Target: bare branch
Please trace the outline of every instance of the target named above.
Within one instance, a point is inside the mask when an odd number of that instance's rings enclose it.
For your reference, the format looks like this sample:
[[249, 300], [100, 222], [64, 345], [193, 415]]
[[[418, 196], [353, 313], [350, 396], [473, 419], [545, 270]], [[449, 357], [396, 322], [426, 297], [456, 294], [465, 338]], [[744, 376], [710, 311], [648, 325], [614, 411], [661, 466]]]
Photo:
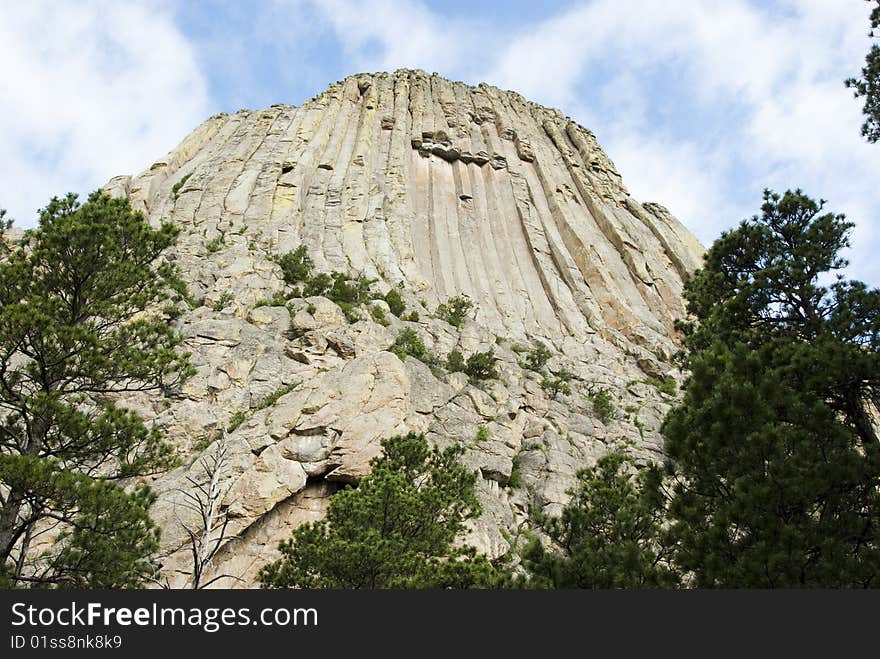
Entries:
[[224, 482], [224, 473], [227, 462], [228, 446], [225, 431], [211, 455], [201, 458], [198, 464], [201, 470], [200, 476], [189, 476], [185, 479], [192, 486], [190, 490], [178, 489], [181, 498], [176, 505], [196, 514], [198, 518], [198, 525], [194, 528], [177, 518], [189, 539], [189, 550], [192, 560], [192, 574], [189, 587], [193, 589], [203, 589], [223, 578], [239, 579], [233, 575], [221, 574], [203, 583], [204, 576], [221, 547], [236, 536], [227, 533], [229, 518], [227, 508], [221, 508], [221, 503], [229, 487]]

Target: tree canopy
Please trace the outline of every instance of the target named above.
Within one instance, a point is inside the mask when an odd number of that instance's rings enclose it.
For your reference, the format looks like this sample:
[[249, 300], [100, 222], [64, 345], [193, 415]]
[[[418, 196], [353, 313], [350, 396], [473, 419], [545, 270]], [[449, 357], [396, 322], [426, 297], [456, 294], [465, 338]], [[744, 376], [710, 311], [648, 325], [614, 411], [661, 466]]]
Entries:
[[761, 213], [721, 236], [707, 253], [704, 266], [686, 283], [685, 296], [693, 322], [684, 324], [687, 368], [692, 372], [682, 403], [668, 414], [663, 427], [674, 489], [669, 511], [678, 564], [693, 575], [697, 585], [707, 587], [876, 586], [880, 577], [880, 451], [874, 425], [880, 369], [878, 334], [879, 293], [858, 282], [830, 276], [847, 265], [839, 253], [848, 246], [852, 224], [841, 215], [821, 212], [824, 206], [796, 190], [780, 195], [767, 191]]
[[661, 541], [662, 523], [664, 509], [659, 487], [659, 474], [653, 467], [636, 471], [633, 458], [619, 452], [613, 452], [601, 457], [596, 466], [578, 472], [578, 482], [571, 501], [557, 518], [541, 513], [534, 516], [537, 526], [551, 541], [547, 548], [536, 538], [532, 539], [523, 552], [523, 562], [530, 576], [529, 583], [532, 587], [571, 588], [642, 588], [673, 587], [678, 584], [678, 576], [670, 565], [668, 551]]
[[282, 558], [263, 567], [260, 573], [261, 585], [270, 588], [348, 588], [357, 589], [398, 588], [487, 587], [499, 579], [492, 565], [468, 547], [454, 547], [453, 542], [463, 530], [466, 521], [475, 517], [480, 511], [475, 488], [476, 476], [457, 461], [463, 449], [454, 445], [442, 451], [430, 447], [424, 436], [410, 433], [382, 440], [384, 454], [372, 462], [372, 473], [362, 479], [356, 487], [348, 487], [332, 495], [325, 519], [298, 527], [291, 538], [280, 543]]
[[[864, 97], [863, 113], [865, 118], [862, 128], [862, 134], [870, 143], [876, 143], [880, 138], [880, 45], [873, 43], [865, 58], [865, 63], [859, 78], [850, 78], [846, 80], [846, 85], [854, 90], [854, 97]], [[875, 32], [880, 26], [880, 0], [866, 0], [875, 4], [870, 15], [871, 30], [868, 35], [873, 38], [877, 36]]]
[[171, 283], [179, 283], [170, 264], [161, 262], [160, 254], [175, 241], [177, 230], [167, 223], [155, 229], [125, 201], [96, 192], [81, 204], [75, 195], [53, 199], [40, 214], [39, 226], [13, 245], [0, 263], [0, 507], [0, 561], [11, 585], [98, 587], [136, 586], [150, 571], [148, 559], [157, 547], [158, 532], [146, 513], [153, 496], [145, 489], [123, 490], [124, 480], [164, 470], [173, 462], [171, 451], [156, 428], [148, 428], [137, 415], [116, 405], [115, 394], [172, 386], [189, 373], [187, 356], [177, 351], [181, 337], [154, 311]]

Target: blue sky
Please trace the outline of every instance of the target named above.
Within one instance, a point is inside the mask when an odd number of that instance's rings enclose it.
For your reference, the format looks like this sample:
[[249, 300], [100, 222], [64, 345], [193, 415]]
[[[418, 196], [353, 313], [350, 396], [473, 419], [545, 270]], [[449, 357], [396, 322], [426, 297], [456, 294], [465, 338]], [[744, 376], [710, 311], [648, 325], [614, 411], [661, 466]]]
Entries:
[[708, 245], [723, 230], [757, 211], [762, 189], [800, 187], [857, 223], [850, 275], [880, 285], [880, 185], [880, 145], [868, 145], [859, 138], [860, 104], [842, 84], [844, 77], [857, 73], [870, 43], [867, 35], [869, 4], [860, 0], [595, 0], [559, 2], [421, 2], [417, 0], [266, 0], [262, 2], [153, 0], [120, 2], [34, 0], [0, 5], [0, 202], [22, 227], [34, 224], [36, 210], [52, 196], [69, 190], [86, 193], [120, 173], [137, 174], [163, 155], [208, 115], [282, 102], [298, 104], [347, 74], [417, 67], [470, 83], [489, 82], [561, 110], [595, 132], [636, 199], [664, 203]]

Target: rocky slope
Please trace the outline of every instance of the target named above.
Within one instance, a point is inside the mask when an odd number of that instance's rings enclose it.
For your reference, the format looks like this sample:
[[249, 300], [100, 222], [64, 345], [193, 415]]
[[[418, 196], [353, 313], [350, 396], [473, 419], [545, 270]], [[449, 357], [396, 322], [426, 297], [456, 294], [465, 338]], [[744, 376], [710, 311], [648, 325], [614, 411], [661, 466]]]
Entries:
[[[229, 574], [216, 586], [253, 586], [258, 567], [276, 556], [276, 546], [299, 522], [320, 517], [333, 490], [365, 473], [382, 437], [415, 429], [439, 444], [464, 443], [467, 463], [476, 470], [484, 511], [467, 540], [494, 557], [505, 553], [527, 522], [529, 508], [560, 509], [577, 470], [627, 440], [644, 459], [660, 451], [659, 423], [672, 398], [657, 389], [659, 378], [680, 376], [669, 363], [676, 346], [672, 322], [683, 315], [682, 278], [698, 264], [703, 248], [662, 206], [634, 201], [592, 133], [557, 112], [488, 85], [473, 87], [417, 71], [350, 76], [299, 107], [285, 105], [212, 117], [141, 176], [113, 178], [105, 189], [126, 196], [154, 222], [169, 218], [183, 229], [172, 254], [188, 283], [189, 297], [167, 312], [183, 333], [198, 373], [177, 392], [129, 397], [124, 402], [167, 430], [184, 463], [152, 484], [160, 496], [152, 512], [163, 528], [163, 573], [171, 586], [186, 586], [192, 567], [185, 527], [196, 525], [184, 495], [205, 480], [204, 461], [222, 449], [226, 456], [218, 481], [230, 536], [213, 561], [209, 575]], [[407, 304], [406, 322], [391, 314], [382, 300], [362, 307], [357, 321], [326, 298], [292, 298], [274, 258], [305, 244], [318, 270], [367, 275], [377, 298], [395, 286]], [[403, 361], [387, 350], [406, 326], [415, 330], [441, 362], [455, 348], [466, 355], [494, 348], [501, 377], [481, 384], [409, 357]], [[436, 306], [461, 293], [474, 301], [473, 316], [458, 329], [435, 316]], [[542, 374], [522, 367], [523, 350], [543, 342], [553, 354]], [[540, 381], [564, 369], [574, 373], [571, 394], [550, 395]], [[595, 393], [610, 392], [613, 413], [597, 409]], [[376, 320], [371, 307], [383, 308], [385, 323]]]

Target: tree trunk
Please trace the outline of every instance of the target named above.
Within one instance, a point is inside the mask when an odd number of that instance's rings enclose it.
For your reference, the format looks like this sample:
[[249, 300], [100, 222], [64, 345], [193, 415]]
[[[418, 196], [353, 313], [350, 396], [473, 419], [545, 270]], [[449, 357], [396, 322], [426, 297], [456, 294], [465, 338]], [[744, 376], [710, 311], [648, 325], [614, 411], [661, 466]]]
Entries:
[[[24, 495], [11, 488], [0, 515], [0, 562], [6, 564], [21, 536], [30, 526], [32, 522], [22, 525], [19, 520], [25, 501]], [[29, 456], [39, 456], [42, 449], [49, 424], [44, 419], [36, 418], [31, 420], [27, 427], [27, 441], [21, 454]], [[17, 567], [15, 576], [19, 576]], [[17, 566], [23, 561], [16, 561]]]
[[870, 415], [866, 409], [865, 403], [861, 396], [859, 391], [853, 391], [847, 397], [847, 414], [856, 432], [865, 446], [878, 444], [878, 439], [873, 421]]
[[7, 497], [6, 503], [0, 512], [0, 562], [5, 564], [11, 555], [17, 541], [23, 530], [17, 524], [24, 501], [22, 497], [11, 490]]

